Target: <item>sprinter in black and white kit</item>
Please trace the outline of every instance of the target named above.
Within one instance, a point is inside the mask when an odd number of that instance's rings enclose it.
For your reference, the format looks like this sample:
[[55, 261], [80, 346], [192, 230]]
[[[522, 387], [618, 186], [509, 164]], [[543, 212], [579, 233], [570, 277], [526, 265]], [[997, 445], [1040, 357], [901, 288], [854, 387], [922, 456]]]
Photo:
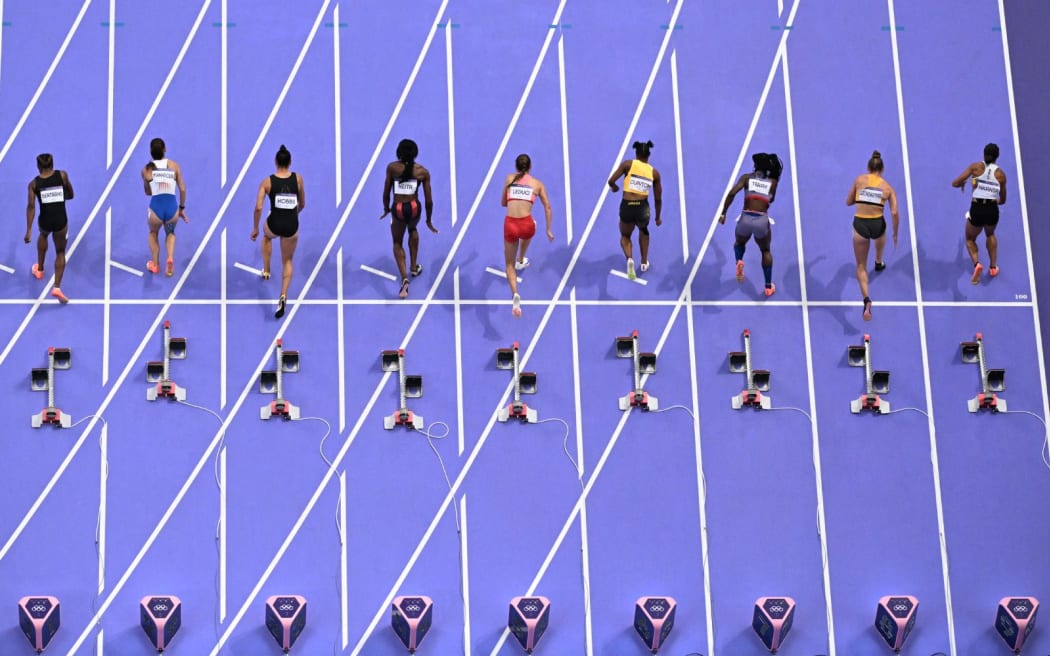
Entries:
[[261, 250], [263, 262], [262, 278], [267, 281], [270, 277], [270, 267], [272, 252], [272, 240], [279, 238], [282, 262], [282, 286], [275, 313], [275, 318], [283, 317], [293, 269], [292, 259], [297, 246], [299, 222], [298, 217], [306, 204], [304, 183], [301, 174], [290, 171], [291, 159], [290, 151], [282, 144], [275, 157], [276, 172], [263, 180], [259, 187], [253, 218], [252, 241], [257, 240], [264, 200], [268, 197], [270, 202], [270, 213], [265, 222]]
[[44, 278], [44, 261], [48, 246], [48, 238], [50, 234], [55, 246], [55, 279], [51, 294], [62, 303], [67, 303], [68, 299], [61, 290], [65, 264], [65, 250], [67, 243], [68, 223], [65, 202], [74, 198], [74, 190], [65, 171], [54, 169], [52, 155], [47, 152], [36, 157], [38, 175], [28, 184], [27, 217], [27, 229], [24, 240], [27, 245], [32, 239], [32, 227], [37, 201], [41, 204], [38, 224], [40, 232], [37, 241], [37, 260], [31, 268], [32, 275], [40, 281]]
[[984, 231], [986, 238], [986, 246], [989, 257], [989, 276], [994, 277], [1000, 273], [997, 264], [997, 237], [995, 232], [999, 219], [999, 206], [1006, 203], [1006, 175], [996, 163], [999, 153], [999, 147], [994, 143], [988, 143], [984, 149], [984, 157], [982, 162], [974, 162], [952, 182], [952, 186], [959, 188], [965, 193], [965, 182], [972, 178], [971, 206], [966, 216], [965, 235], [966, 246], [974, 266], [971, 281], [974, 285], [979, 284], [983, 268], [979, 258], [979, 250], [975, 239]]

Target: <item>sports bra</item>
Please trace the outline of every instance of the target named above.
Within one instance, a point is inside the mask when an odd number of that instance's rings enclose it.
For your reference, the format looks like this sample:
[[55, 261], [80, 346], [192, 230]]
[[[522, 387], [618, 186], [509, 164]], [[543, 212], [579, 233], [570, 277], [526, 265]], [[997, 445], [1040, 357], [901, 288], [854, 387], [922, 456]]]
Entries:
[[883, 207], [885, 203], [885, 193], [882, 187], [877, 182], [873, 183], [872, 181], [874, 177], [871, 173], [867, 175], [867, 185], [858, 190], [855, 197], [855, 202]]
[[510, 184], [507, 189], [506, 196], [508, 201], [523, 201], [531, 203], [535, 203], [535, 191], [531, 185], [525, 183], [533, 181], [531, 177], [527, 172], [524, 176], [517, 181]]

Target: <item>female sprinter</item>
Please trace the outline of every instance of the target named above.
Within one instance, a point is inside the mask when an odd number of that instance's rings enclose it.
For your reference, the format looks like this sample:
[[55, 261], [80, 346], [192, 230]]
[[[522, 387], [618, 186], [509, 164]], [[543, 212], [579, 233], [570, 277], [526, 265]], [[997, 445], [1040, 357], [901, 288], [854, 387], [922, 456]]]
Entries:
[[628, 278], [632, 280], [636, 278], [631, 239], [635, 226], [639, 228], [639, 243], [641, 259], [640, 270], [644, 274], [649, 268], [648, 254], [650, 209], [648, 198], [651, 191], [653, 195], [656, 215], [655, 220], [657, 226], [661, 226], [662, 186], [659, 172], [648, 163], [650, 152], [653, 144], [650, 140], [644, 143], [636, 141], [633, 145], [637, 157], [632, 160], [626, 160], [617, 168], [609, 179], [608, 184], [612, 192], [618, 192], [619, 188], [616, 183], [621, 176], [625, 176], [625, 186], [619, 214], [620, 241], [626, 260]]
[[[185, 213], [186, 189], [180, 166], [172, 160], [165, 158], [166, 148], [164, 141], [159, 138], [153, 138], [150, 144], [151, 161], [143, 168], [141, 174], [146, 194], [151, 197], [148, 214], [149, 235], [148, 241], [151, 257], [146, 266], [151, 273], [159, 273], [159, 231], [162, 225], [165, 232], [165, 244], [167, 256], [165, 274], [170, 277], [174, 272], [175, 228], [179, 218], [186, 222], [190, 221]], [[176, 201], [176, 188], [180, 198]]]
[[[399, 142], [396, 152], [397, 160], [387, 165], [383, 196], [384, 212], [381, 219], [393, 211], [391, 226], [394, 256], [401, 278], [400, 299], [408, 296], [409, 280], [406, 269], [405, 255], [403, 243], [406, 229], [409, 233], [409, 246], [411, 274], [414, 278], [422, 273], [422, 266], [417, 263], [419, 240], [417, 227], [421, 214], [417, 191], [422, 186], [424, 194], [427, 227], [434, 233], [439, 232], [432, 224], [432, 201], [429, 170], [414, 162], [418, 152], [417, 144], [408, 138]], [[393, 195], [393, 204], [391, 204], [391, 191]]]
[[32, 225], [35, 213], [36, 201], [40, 202], [39, 228], [40, 232], [37, 241], [37, 261], [31, 268], [32, 275], [39, 280], [43, 279], [44, 260], [48, 246], [48, 235], [54, 242], [56, 253], [55, 262], [54, 285], [50, 294], [62, 303], [67, 303], [68, 299], [61, 290], [61, 286], [65, 267], [65, 250], [67, 242], [68, 224], [65, 202], [74, 198], [74, 192], [66, 172], [61, 170], [54, 170], [52, 154], [44, 153], [36, 158], [39, 175], [28, 184], [27, 221], [27, 229], [24, 240], [27, 245], [32, 239]]
[[541, 181], [530, 175], [531, 160], [528, 154], [520, 154], [515, 161], [516, 173], [507, 175], [501, 202], [508, 209], [504, 224], [504, 243], [505, 269], [512, 296], [512, 312], [514, 317], [522, 317], [520, 298], [517, 289], [517, 270], [522, 270], [530, 265], [526, 252], [536, 229], [535, 221], [532, 216], [532, 205], [538, 197], [544, 206], [546, 225], [546, 235], [551, 242], [555, 239], [551, 230], [552, 212], [545, 187]]
[[966, 246], [974, 266], [971, 282], [975, 285], [979, 283], [983, 267], [979, 260], [979, 252], [976, 239], [983, 230], [986, 236], [986, 246], [989, 258], [989, 275], [994, 278], [1000, 272], [997, 263], [997, 239], [995, 231], [999, 218], [999, 205], [1006, 203], [1006, 175], [996, 163], [1000, 151], [996, 144], [990, 143], [985, 146], [983, 162], [976, 162], [972, 164], [952, 182], [952, 187], [958, 187], [965, 193], [965, 182], [972, 177], [972, 191], [971, 204], [965, 227], [965, 236]]
[[304, 183], [301, 174], [290, 171], [291, 154], [282, 143], [275, 157], [276, 172], [263, 180], [259, 187], [254, 212], [251, 239], [256, 241], [264, 198], [268, 196], [270, 201], [270, 213], [266, 220], [261, 248], [263, 262], [262, 279], [269, 279], [273, 239], [280, 238], [282, 266], [282, 283], [281, 292], [274, 316], [279, 319], [284, 315], [287, 296], [293, 271], [293, 256], [298, 242], [299, 215], [306, 203]]
[[893, 242], [895, 249], [898, 241], [899, 216], [897, 199], [894, 188], [882, 178], [884, 165], [879, 151], [875, 150], [867, 164], [868, 173], [860, 175], [854, 180], [846, 200], [847, 206], [857, 205], [854, 223], [853, 245], [856, 262], [856, 273], [863, 300], [863, 317], [865, 321], [870, 321], [872, 303], [869, 295], [867, 261], [871, 240], [875, 240], [875, 271], [882, 271], [887, 266], [882, 258], [886, 240], [886, 224], [884, 216], [884, 208], [886, 201], [890, 203], [893, 226]]
[[783, 165], [776, 154], [759, 153], [752, 156], [754, 164], [754, 173], [743, 174], [727, 195], [719, 220], [720, 224], [725, 224], [726, 214], [737, 193], [746, 188], [743, 213], [738, 217], [735, 231], [736, 239], [734, 246], [736, 265], [736, 279], [741, 282], [744, 278], [744, 264], [742, 259], [748, 241], [753, 236], [762, 254], [762, 266], [765, 282], [764, 296], [772, 296], [776, 289], [772, 281], [771, 226], [773, 222], [767, 214], [769, 206], [774, 200]]

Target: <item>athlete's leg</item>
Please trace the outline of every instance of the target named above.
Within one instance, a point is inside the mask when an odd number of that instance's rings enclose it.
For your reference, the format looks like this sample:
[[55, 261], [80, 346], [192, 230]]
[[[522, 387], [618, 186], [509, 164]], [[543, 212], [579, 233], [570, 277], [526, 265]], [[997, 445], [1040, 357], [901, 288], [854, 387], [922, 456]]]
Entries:
[[62, 283], [66, 263], [65, 252], [67, 244], [68, 229], [68, 225], [60, 230], [52, 233], [52, 237], [55, 245], [56, 254], [55, 261], [55, 288], [60, 288]]
[[650, 237], [648, 227], [647, 225], [643, 226], [639, 226], [639, 243], [641, 259], [641, 263], [644, 268], [648, 269], [648, 254]]
[[[407, 229], [407, 224], [404, 222], [392, 217], [390, 226], [393, 245], [393, 255], [402, 281], [407, 280], [408, 276], [406, 266], [405, 250], [403, 245], [404, 235]], [[411, 247], [411, 236], [410, 238], [410, 249]], [[418, 235], [416, 238], [418, 243]]]
[[38, 257], [36, 270], [42, 272], [44, 271], [44, 262], [48, 246], [48, 233], [42, 230], [40, 231], [37, 242], [37, 253]]
[[281, 297], [286, 299], [293, 273], [293, 256], [297, 247], [298, 237], [297, 233], [290, 237], [282, 237], [280, 240], [280, 246], [282, 262], [282, 278]]
[[761, 260], [764, 277], [766, 293], [767, 296], [772, 295], [775, 288], [772, 282], [772, 273], [773, 259], [771, 251], [771, 228], [767, 228], [766, 236], [760, 238], [756, 238], [755, 240], [761, 251], [762, 256]]
[[625, 258], [630, 259], [633, 257], [633, 248], [631, 239], [635, 225], [632, 223], [625, 222], [621, 220], [619, 223], [620, 236], [620, 242]]
[[996, 228], [996, 224], [984, 226], [984, 232], [986, 236], [986, 246], [989, 256], [990, 267], [989, 270], [991, 274], [994, 269], [994, 275], [998, 275], [997, 258], [997, 237], [995, 233]]
[[974, 225], [968, 218], [965, 224], [965, 240], [966, 248], [971, 258], [972, 264], [977, 265], [979, 261], [979, 250], [976, 241], [977, 236], [982, 232], [981, 227]]
[[146, 267], [153, 273], [159, 272], [159, 254], [160, 250], [158, 234], [163, 224], [163, 223], [153, 210], [149, 208], [148, 213], [148, 226], [149, 230], [148, 237], [148, 244], [150, 252], [150, 259]]
[[853, 231], [853, 247], [855, 255], [856, 265], [856, 275], [862, 296], [866, 298], [869, 296], [867, 262], [870, 245], [869, 239]]

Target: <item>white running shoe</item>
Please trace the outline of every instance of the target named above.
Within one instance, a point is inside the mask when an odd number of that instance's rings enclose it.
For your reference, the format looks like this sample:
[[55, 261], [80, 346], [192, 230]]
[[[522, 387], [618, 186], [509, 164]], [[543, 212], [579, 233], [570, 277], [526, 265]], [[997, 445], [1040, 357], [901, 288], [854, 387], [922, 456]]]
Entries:
[[512, 300], [512, 312], [513, 316], [520, 318], [522, 315], [521, 304], [521, 300], [519, 294], [515, 293]]
[[523, 270], [527, 268], [531, 265], [531, 261], [527, 258], [522, 259], [524, 260], [519, 261], [515, 261], [514, 265], [516, 270]]
[[640, 271], [641, 273], [645, 273], [649, 270], [650, 266], [650, 264], [647, 260], [646, 262], [642, 262], [640, 265]]
[[635, 264], [633, 258], [627, 258], [627, 273], [628, 279], [632, 281], [636, 279]]

